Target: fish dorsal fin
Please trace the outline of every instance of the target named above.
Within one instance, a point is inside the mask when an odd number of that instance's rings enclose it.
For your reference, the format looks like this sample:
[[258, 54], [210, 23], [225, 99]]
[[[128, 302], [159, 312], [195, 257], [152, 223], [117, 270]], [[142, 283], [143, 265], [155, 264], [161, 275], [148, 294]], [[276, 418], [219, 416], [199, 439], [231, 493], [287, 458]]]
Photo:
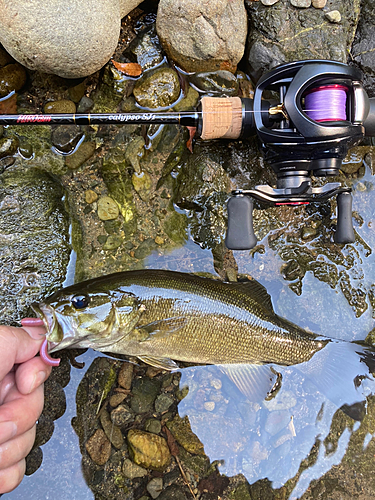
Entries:
[[170, 371], [179, 368], [178, 364], [176, 363], [172, 360], [168, 358], [159, 358], [151, 356], [145, 355], [141, 355], [143, 356], [137, 356], [139, 359], [145, 363], [155, 367]]
[[280, 386], [279, 374], [275, 371], [271, 369], [271, 365], [241, 364], [228, 364], [226, 365], [219, 365], [219, 367], [237, 387], [240, 391], [250, 401], [259, 403], [269, 397], [279, 383]]
[[242, 282], [232, 282], [228, 283], [230, 286], [235, 288], [242, 292], [247, 294], [261, 306], [265, 308], [271, 312], [274, 312], [271, 297], [268, 292], [266, 288], [256, 280], [249, 280]]
[[173, 317], [159, 320], [143, 325], [137, 327], [139, 334], [139, 340], [143, 342], [158, 338], [165, 338], [171, 334], [176, 332], [183, 328], [187, 323], [188, 319], [185, 317]]

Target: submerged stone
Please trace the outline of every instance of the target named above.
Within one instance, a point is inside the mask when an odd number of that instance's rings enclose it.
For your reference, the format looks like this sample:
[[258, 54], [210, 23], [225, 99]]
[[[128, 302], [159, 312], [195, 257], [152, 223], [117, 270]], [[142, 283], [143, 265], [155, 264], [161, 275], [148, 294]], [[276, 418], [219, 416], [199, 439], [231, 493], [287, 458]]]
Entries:
[[98, 465], [103, 465], [109, 460], [111, 452], [111, 444], [107, 437], [102, 429], [98, 429], [90, 439], [85, 443], [85, 447], [92, 460]]
[[161, 108], [171, 106], [178, 98], [180, 94], [180, 86], [178, 76], [176, 72], [169, 68], [160, 68], [150, 75], [146, 75], [137, 82], [133, 92], [137, 102], [141, 107], [148, 108]]
[[115, 201], [111, 197], [107, 196], [104, 196], [98, 199], [98, 215], [99, 219], [103, 221], [116, 219], [119, 215], [119, 209]]
[[25, 85], [26, 81], [26, 71], [20, 64], [16, 63], [14, 64], [9, 64], [0, 69], [0, 98], [5, 96], [9, 93], [13, 91], [17, 91], [21, 89]]
[[128, 433], [127, 438], [131, 455], [134, 462], [138, 465], [155, 470], [162, 471], [169, 465], [171, 459], [171, 455], [166, 441], [163, 437], [136, 429], [131, 429]]
[[61, 100], [51, 101], [45, 104], [44, 108], [44, 112], [47, 114], [74, 114], [76, 111], [76, 106], [74, 102], [70, 100], [63, 99]]
[[220, 71], [198, 73], [191, 78], [192, 83], [201, 91], [208, 93], [212, 93], [216, 94], [233, 96], [231, 95], [237, 95], [238, 89], [239, 84], [236, 78], [231, 72], [223, 70], [218, 70]]

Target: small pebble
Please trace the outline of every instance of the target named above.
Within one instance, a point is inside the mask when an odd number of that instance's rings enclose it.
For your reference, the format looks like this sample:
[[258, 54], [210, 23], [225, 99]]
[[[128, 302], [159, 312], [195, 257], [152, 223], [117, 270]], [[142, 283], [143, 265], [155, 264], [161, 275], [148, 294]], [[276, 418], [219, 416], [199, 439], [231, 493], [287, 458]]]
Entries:
[[133, 375], [133, 364], [124, 362], [121, 367], [118, 377], [118, 382], [121, 387], [128, 390], [131, 388], [132, 379]]
[[85, 199], [86, 203], [91, 204], [97, 201], [98, 197], [97, 192], [96, 194], [93, 190], [89, 189], [90, 190], [86, 190], [85, 195]]
[[291, 0], [291, 4], [296, 7], [299, 8], [307, 8], [311, 6], [311, 0]]
[[164, 243], [164, 239], [162, 237], [158, 236], [156, 236], [154, 241], [156, 241], [154, 242], [158, 245], [163, 245]]
[[104, 197], [99, 198], [98, 203], [98, 211], [97, 211], [99, 219], [103, 221], [116, 219], [119, 215], [119, 209], [115, 201], [111, 197], [107, 196], [102, 196]]
[[124, 476], [130, 479], [132, 479], [146, 476], [148, 473], [146, 469], [135, 464], [129, 459], [125, 459], [122, 469]]
[[312, 6], [315, 8], [320, 9], [324, 8], [327, 2], [327, 0], [312, 0]]
[[278, 2], [280, 0], [261, 0], [261, 2], [262, 4], [267, 6], [271, 6]]
[[51, 101], [46, 103], [44, 107], [44, 112], [47, 114], [74, 114], [76, 111], [76, 106], [74, 102], [69, 100], [58, 100], [56, 101]]
[[159, 434], [161, 431], [161, 423], [160, 421], [156, 419], [151, 418], [145, 421], [145, 430], [154, 434]]
[[89, 438], [85, 445], [87, 451], [93, 461], [98, 465], [104, 465], [109, 459], [111, 452], [111, 444], [107, 437], [102, 429], [98, 429], [91, 438]]
[[162, 491], [163, 487], [163, 479], [160, 477], [156, 477], [152, 479], [151, 480], [146, 486], [147, 490], [153, 499], [155, 499], [159, 496]]
[[210, 385], [216, 389], [216, 390], [220, 390], [222, 387], [222, 381], [220, 379], [214, 378], [213, 378], [210, 383]]
[[[126, 397], [126, 394], [122, 393], [118, 393], [116, 394], [112, 395], [109, 402], [112, 408], [116, 408], [117, 406], [121, 404]], [[112, 416], [111, 417], [112, 419]]]
[[340, 23], [341, 21], [341, 15], [339, 11], [337, 10], [332, 10], [334, 11], [327, 12], [325, 15], [326, 18], [332, 23]]
[[213, 411], [215, 408], [215, 402], [211, 401], [207, 401], [209, 402], [205, 402], [204, 405], [205, 410], [209, 411]]

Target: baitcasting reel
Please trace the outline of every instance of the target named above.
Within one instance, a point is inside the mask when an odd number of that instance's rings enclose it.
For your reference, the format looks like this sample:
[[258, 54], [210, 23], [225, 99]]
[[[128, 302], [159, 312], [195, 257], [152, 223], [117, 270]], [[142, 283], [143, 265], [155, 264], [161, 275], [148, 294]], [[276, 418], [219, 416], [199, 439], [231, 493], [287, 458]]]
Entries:
[[[253, 198], [265, 203], [275, 205], [296, 205], [322, 201], [337, 196], [337, 227], [334, 239], [336, 243], [354, 242], [355, 238], [352, 223], [352, 206], [351, 189], [338, 183], [328, 183], [321, 187], [312, 187], [311, 175], [321, 177], [337, 175], [349, 148], [358, 143], [366, 135], [375, 135], [375, 99], [369, 99], [361, 84], [362, 73], [357, 69], [338, 62], [314, 60], [295, 62], [279, 66], [261, 78], [256, 87], [253, 100], [242, 100], [245, 117], [242, 127], [246, 135], [257, 134], [260, 140], [265, 160], [271, 165], [277, 176], [276, 188], [265, 185], [257, 186], [253, 189], [233, 191], [228, 203], [228, 229], [226, 237], [226, 247], [235, 250], [252, 249], [256, 244], [252, 218]], [[278, 94], [278, 100], [263, 99], [266, 90]]]

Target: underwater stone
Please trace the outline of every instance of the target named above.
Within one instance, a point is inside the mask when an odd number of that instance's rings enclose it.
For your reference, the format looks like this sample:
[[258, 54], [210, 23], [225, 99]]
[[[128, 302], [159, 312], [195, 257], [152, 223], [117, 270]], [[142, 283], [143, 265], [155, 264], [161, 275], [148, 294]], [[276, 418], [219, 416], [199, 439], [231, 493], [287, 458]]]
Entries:
[[324, 8], [327, 2], [327, 0], [312, 0], [312, 5], [314, 8], [318, 8], [320, 9]]
[[160, 383], [158, 380], [146, 378], [136, 379], [133, 384], [132, 391], [133, 396], [131, 400], [131, 407], [134, 412], [138, 414], [145, 413], [152, 411], [153, 409], [154, 402], [160, 389]]
[[123, 388], [128, 390], [132, 387], [131, 386], [133, 375], [133, 364], [124, 362], [121, 366], [118, 376], [118, 384]]
[[123, 236], [118, 235], [114, 234], [113, 235], [109, 235], [104, 245], [103, 246], [103, 250], [114, 250], [120, 247], [124, 240]]
[[0, 139], [0, 158], [11, 156], [17, 151], [19, 140], [15, 137], [4, 137]]
[[134, 254], [135, 258], [140, 259], [140, 260], [145, 258], [146, 257], [153, 251], [157, 248], [157, 246], [155, 242], [152, 238], [148, 238], [139, 244], [138, 248], [134, 251]]
[[0, 68], [1, 68], [11, 63], [13, 63], [15, 62], [11, 55], [0, 46]]
[[93, 140], [92, 142], [83, 142], [74, 153], [65, 157], [65, 162], [67, 167], [71, 170], [77, 169], [89, 159], [94, 153], [96, 149], [96, 144]]
[[161, 422], [158, 420], [154, 418], [149, 418], [151, 419], [146, 420], [145, 425], [145, 429], [146, 431], [151, 433], [158, 434], [161, 432]]
[[142, 68], [142, 70], [150, 69], [158, 65], [163, 61], [164, 55], [160, 45], [159, 40], [156, 34], [153, 26], [144, 33], [144, 34], [134, 40], [125, 52], [125, 55], [132, 54], [136, 57], [137, 62]]
[[92, 460], [98, 465], [103, 465], [109, 460], [111, 452], [111, 444], [107, 437], [102, 429], [98, 429], [91, 438], [89, 438], [85, 445], [85, 447]]
[[119, 427], [113, 423], [109, 414], [106, 410], [102, 409], [100, 413], [100, 421], [104, 431], [107, 437], [115, 448], [120, 449], [124, 443], [124, 439], [121, 431]]
[[199, 92], [196, 91], [193, 87], [189, 86], [186, 94], [183, 99], [176, 104], [173, 108], [174, 111], [179, 112], [191, 110], [193, 108], [195, 108], [198, 102], [199, 98]]
[[86, 113], [90, 111], [93, 107], [94, 105], [94, 101], [90, 98], [86, 96], [83, 96], [79, 102], [77, 108], [77, 112], [80, 113]]
[[145, 142], [144, 138], [140, 136], [135, 136], [128, 145], [125, 152], [125, 160], [132, 166], [136, 173], [141, 174], [140, 159], [144, 156], [144, 151]]
[[10, 92], [19, 90], [24, 86], [26, 82], [26, 71], [20, 64], [16, 63], [14, 64], [9, 64], [0, 69], [0, 97], [6, 96]]
[[161, 394], [156, 398], [155, 405], [155, 411], [158, 413], [163, 413], [167, 411], [174, 402], [174, 397], [170, 394]]
[[279, 1], [280, 0], [261, 0], [261, 3], [264, 5], [269, 6], [273, 5]]
[[311, 0], [291, 0], [291, 4], [296, 7], [301, 8], [307, 8], [311, 6]]
[[150, 433], [135, 429], [131, 429], [128, 433], [127, 438], [129, 446], [129, 451], [131, 454], [134, 462], [138, 465], [155, 470], [162, 471], [169, 465], [171, 459], [171, 455], [166, 441], [163, 437]]
[[88, 189], [85, 193], [85, 199], [86, 203], [91, 204], [97, 201], [98, 197], [97, 192], [96, 194], [94, 190]]
[[97, 211], [99, 219], [103, 221], [116, 219], [119, 215], [119, 209], [115, 201], [111, 197], [107, 196], [104, 196], [98, 199], [98, 209]]
[[138, 81], [134, 89], [133, 93], [139, 105], [145, 108], [159, 108], [171, 106], [178, 98], [180, 93], [180, 87], [178, 75], [175, 71], [169, 68], [160, 68], [150, 75], [149, 76], [145, 76]]
[[192, 83], [200, 90], [206, 92], [219, 94], [226, 95], [237, 95], [238, 91], [239, 84], [237, 79], [230, 71], [220, 70], [215, 72], [207, 72], [199, 73], [195, 75], [191, 78]]
[[146, 487], [146, 488], [152, 498], [155, 499], [159, 496], [163, 488], [163, 478], [159, 477], [157, 477], [150, 480]]
[[135, 190], [143, 201], [147, 202], [149, 199], [152, 186], [152, 180], [150, 176], [147, 172], [144, 171], [140, 173], [135, 172], [132, 176], [132, 183]]
[[135, 414], [134, 413], [130, 408], [130, 407], [125, 404], [121, 404], [115, 408], [111, 413], [111, 419], [113, 423], [114, 424], [121, 428], [127, 427], [129, 423], [133, 422], [135, 418]]
[[56, 148], [57, 152], [63, 153], [67, 154], [73, 151], [82, 137], [83, 133], [81, 131], [80, 127], [75, 125], [59, 125], [53, 130], [51, 138], [53, 146]]
[[272, 436], [274, 436], [289, 424], [290, 420], [290, 413], [285, 410], [277, 410], [269, 413], [265, 425], [265, 431], [269, 433]]
[[60, 100], [52, 101], [46, 103], [44, 107], [44, 112], [47, 114], [74, 114], [76, 111], [76, 106], [74, 102], [70, 100], [64, 99]]
[[86, 86], [84, 82], [79, 83], [79, 84], [69, 88], [68, 90], [69, 98], [74, 102], [78, 104], [84, 95], [86, 90]]
[[130, 459], [125, 459], [123, 464], [122, 471], [125, 477], [132, 479], [142, 477], [148, 475], [148, 471], [142, 467], [133, 463]]
[[188, 417], [186, 415], [183, 419], [177, 414], [174, 419], [166, 424], [168, 428], [171, 432], [178, 443], [188, 452], [197, 455], [205, 455], [203, 445], [198, 438], [192, 431]]

